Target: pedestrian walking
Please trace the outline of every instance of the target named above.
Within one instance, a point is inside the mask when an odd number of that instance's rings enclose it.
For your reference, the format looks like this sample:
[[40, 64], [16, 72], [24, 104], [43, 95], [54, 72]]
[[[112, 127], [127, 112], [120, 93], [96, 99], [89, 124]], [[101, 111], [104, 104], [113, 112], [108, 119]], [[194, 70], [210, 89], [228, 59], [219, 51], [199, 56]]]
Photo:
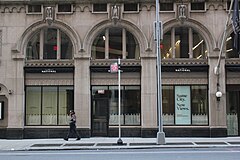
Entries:
[[74, 111], [72, 110], [70, 110], [69, 117], [70, 115], [69, 128], [70, 126], [68, 133], [66, 137], [64, 137], [64, 140], [68, 141], [68, 140], [70, 136], [74, 136], [78, 139], [75, 140], [80, 140], [81, 138], [77, 131], [76, 130], [76, 116]]

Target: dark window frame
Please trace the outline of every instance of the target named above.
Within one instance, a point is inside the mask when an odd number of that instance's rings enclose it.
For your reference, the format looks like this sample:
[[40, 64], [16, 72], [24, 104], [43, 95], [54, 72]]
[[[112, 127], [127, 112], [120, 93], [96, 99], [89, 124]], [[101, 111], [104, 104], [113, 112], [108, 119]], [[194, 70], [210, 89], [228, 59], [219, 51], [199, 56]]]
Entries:
[[[124, 3], [123, 6], [124, 10], [123, 8], [124, 11], [122, 12], [127, 13], [138, 13], [139, 11], [139, 3]], [[134, 7], [134, 9], [130, 9], [133, 7]]]
[[[57, 7], [57, 14], [69, 14], [73, 13], [73, 5], [69, 3], [65, 4], [58, 4]], [[66, 5], [69, 7], [71, 8], [66, 8]], [[68, 10], [69, 9], [71, 10]]]
[[190, 8], [191, 12], [205, 12], [206, 10], [206, 3], [204, 2], [193, 2], [190, 4]]
[[107, 3], [93, 3], [92, 6], [92, 13], [107, 13], [108, 9], [108, 7]]
[[[27, 7], [27, 14], [42, 14], [43, 12], [43, 6], [40, 4], [34, 4], [30, 5], [27, 5], [26, 9]], [[33, 10], [37, 9], [36, 10], [36, 11]], [[35, 8], [36, 6], [37, 8]], [[40, 8], [38, 8], [39, 6]], [[40, 11], [38, 10], [40, 9]]]

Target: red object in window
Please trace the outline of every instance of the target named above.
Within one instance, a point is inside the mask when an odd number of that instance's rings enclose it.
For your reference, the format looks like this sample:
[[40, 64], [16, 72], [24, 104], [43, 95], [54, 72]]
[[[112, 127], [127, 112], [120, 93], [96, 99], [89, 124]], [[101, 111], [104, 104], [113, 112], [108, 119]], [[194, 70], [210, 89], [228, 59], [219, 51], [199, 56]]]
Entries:
[[53, 48], [54, 51], [57, 51], [58, 49], [57, 45], [56, 47], [55, 45]]
[[160, 49], [163, 49], [164, 47], [164, 45], [162, 44], [160, 44]]

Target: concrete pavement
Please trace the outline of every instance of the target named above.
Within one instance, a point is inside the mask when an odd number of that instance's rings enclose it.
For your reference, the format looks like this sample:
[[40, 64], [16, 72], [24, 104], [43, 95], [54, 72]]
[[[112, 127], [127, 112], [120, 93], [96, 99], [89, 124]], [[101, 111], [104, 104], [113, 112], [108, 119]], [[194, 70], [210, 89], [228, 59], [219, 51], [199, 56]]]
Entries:
[[69, 139], [69, 141], [65, 141], [62, 139], [20, 139], [16, 140], [0, 139], [0, 151], [7, 151], [38, 150], [89, 150], [112, 149], [130, 149], [153, 148], [197, 148], [202, 147], [200, 148], [217, 147], [240, 147], [240, 137], [235, 137], [213, 138], [166, 138], [166, 144], [160, 145], [156, 145], [156, 138], [139, 138], [137, 137], [131, 138], [122, 137], [123, 145], [117, 145], [118, 138], [99, 137], [93, 138], [82, 138], [79, 142], [74, 139]]

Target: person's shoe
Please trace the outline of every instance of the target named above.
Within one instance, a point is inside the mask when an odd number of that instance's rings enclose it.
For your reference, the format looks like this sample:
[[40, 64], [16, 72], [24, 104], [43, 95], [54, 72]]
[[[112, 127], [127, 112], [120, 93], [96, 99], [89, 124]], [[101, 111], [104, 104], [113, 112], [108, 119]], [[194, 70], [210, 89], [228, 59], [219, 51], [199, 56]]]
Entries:
[[68, 141], [68, 138], [62, 138], [66, 141]]
[[78, 138], [75, 140], [80, 140], [82, 138]]

